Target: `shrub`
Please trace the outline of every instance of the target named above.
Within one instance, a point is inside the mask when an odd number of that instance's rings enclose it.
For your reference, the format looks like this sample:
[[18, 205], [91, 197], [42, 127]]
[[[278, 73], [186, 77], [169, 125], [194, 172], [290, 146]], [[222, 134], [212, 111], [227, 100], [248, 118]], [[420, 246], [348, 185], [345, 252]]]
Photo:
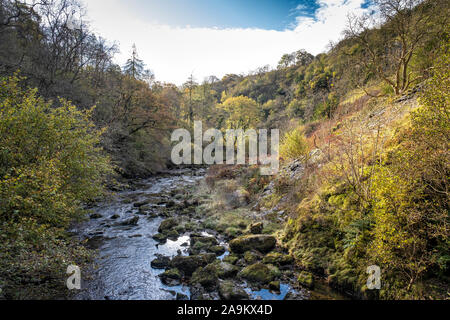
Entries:
[[306, 160], [308, 156], [309, 152], [309, 146], [304, 134], [303, 128], [299, 128], [287, 133], [284, 138], [284, 140], [280, 148], [280, 154], [282, 158], [287, 159], [302, 159]]
[[[15, 278], [18, 272], [32, 278], [31, 274], [36, 273], [41, 278], [43, 274], [65, 272], [63, 262], [68, 263], [79, 257], [67, 236], [64, 231], [73, 219], [82, 217], [81, 204], [93, 200], [101, 194], [103, 180], [110, 171], [109, 161], [98, 146], [101, 133], [90, 120], [90, 111], [82, 112], [65, 100], [60, 100], [60, 107], [56, 108], [38, 96], [36, 89], [21, 89], [18, 76], [0, 80], [0, 226], [1, 242], [0, 270], [9, 281], [24, 282], [21, 277]], [[16, 259], [22, 259], [22, 263], [17, 263]], [[23, 260], [24, 255], [29, 259]]]

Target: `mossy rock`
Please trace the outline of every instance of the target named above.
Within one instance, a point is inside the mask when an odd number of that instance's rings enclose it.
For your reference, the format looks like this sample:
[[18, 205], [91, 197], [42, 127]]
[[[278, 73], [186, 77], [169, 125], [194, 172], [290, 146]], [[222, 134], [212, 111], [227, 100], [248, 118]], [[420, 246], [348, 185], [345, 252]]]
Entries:
[[264, 223], [263, 222], [259, 222], [257, 223], [256, 223], [249, 225], [247, 229], [247, 233], [255, 235], [262, 234], [263, 232], [264, 227]]
[[180, 234], [175, 230], [170, 230], [166, 232], [168, 238], [172, 240], [177, 240], [179, 238]]
[[231, 281], [224, 281], [219, 284], [219, 291], [220, 297], [224, 300], [230, 301], [231, 300], [248, 300], [249, 298], [248, 294], [240, 287], [235, 283]]
[[217, 256], [219, 256], [223, 255], [226, 251], [226, 249], [222, 246], [213, 246], [208, 249], [208, 251], [209, 251], [213, 253]]
[[197, 243], [201, 243], [205, 245], [214, 246], [219, 244], [220, 243], [216, 239], [212, 237], [208, 237], [192, 235], [190, 240], [191, 246], [195, 246]]
[[[190, 277], [199, 267], [203, 267], [207, 265], [209, 263], [208, 262], [205, 256], [200, 255], [197, 255], [193, 256], [178, 256], [173, 258], [171, 262], [171, 266], [178, 269], [182, 272], [187, 276]], [[214, 258], [215, 260], [215, 255]]]
[[261, 263], [257, 263], [243, 269], [239, 274], [240, 277], [254, 283], [265, 284], [267, 284], [274, 280], [274, 276], [271, 271], [269, 267]]
[[160, 233], [157, 234], [152, 237], [152, 238], [157, 241], [161, 243], [167, 242], [166, 241], [168, 238], [168, 236], [164, 234]]
[[239, 257], [233, 254], [231, 254], [227, 256], [222, 260], [225, 262], [229, 263], [233, 265], [237, 264], [236, 263], [239, 259]]
[[174, 268], [166, 271], [160, 275], [158, 276], [160, 277], [162, 282], [166, 285], [173, 286], [179, 285], [181, 282], [182, 277], [180, 272], [179, 270]]
[[270, 253], [264, 257], [263, 262], [263, 263], [267, 264], [271, 264], [281, 266], [292, 264], [294, 261], [293, 257], [281, 253], [273, 252], [274, 253]]
[[273, 250], [276, 245], [276, 241], [275, 237], [268, 235], [248, 235], [237, 238], [233, 240], [229, 243], [231, 251], [235, 253], [242, 254], [247, 251], [256, 250], [262, 253], [267, 253]]
[[197, 255], [202, 258], [206, 263], [206, 264], [210, 264], [216, 261], [216, 255], [212, 253], [205, 253]]
[[254, 264], [260, 260], [261, 258], [259, 254], [257, 252], [253, 251], [248, 251], [244, 253], [244, 260], [249, 264]]
[[298, 279], [299, 284], [310, 289], [312, 289], [314, 286], [314, 278], [312, 274], [308, 272], [304, 271], [299, 274]]
[[226, 279], [235, 277], [238, 272], [239, 272], [239, 268], [229, 263], [225, 262], [216, 262], [215, 265], [217, 272], [218, 277], [221, 279]]
[[169, 219], [164, 220], [161, 224], [158, 230], [161, 234], [162, 233], [166, 232], [172, 229], [178, 225], [178, 223], [177, 219], [173, 218], [169, 218]]
[[145, 201], [136, 202], [134, 205], [135, 208], [139, 208], [150, 204], [152, 203], [152, 200], [143, 200]]
[[269, 289], [276, 292], [280, 292], [281, 286], [280, 281], [273, 281], [269, 283]]
[[274, 265], [268, 264], [267, 266], [270, 270], [273, 276], [277, 278], [281, 276], [282, 274], [280, 270]]
[[155, 269], [166, 269], [170, 264], [170, 259], [169, 257], [159, 256], [151, 262], [151, 267]]
[[214, 290], [217, 286], [218, 282], [218, 278], [216, 266], [212, 264], [210, 264], [203, 268], [201, 267], [196, 270], [193, 274], [191, 280], [191, 284], [198, 284], [202, 285], [205, 289], [210, 290]]
[[242, 235], [243, 233], [243, 231], [241, 229], [233, 227], [230, 227], [226, 229], [224, 233], [228, 238], [232, 238], [233, 239]]

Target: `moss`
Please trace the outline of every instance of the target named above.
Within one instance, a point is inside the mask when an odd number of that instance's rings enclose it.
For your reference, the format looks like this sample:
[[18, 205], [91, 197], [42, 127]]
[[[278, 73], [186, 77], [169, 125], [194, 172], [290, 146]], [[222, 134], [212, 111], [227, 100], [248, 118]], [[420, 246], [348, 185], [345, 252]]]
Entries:
[[219, 288], [219, 293], [221, 298], [225, 300], [245, 300], [249, 299], [249, 297], [247, 293], [241, 288], [231, 281], [224, 281], [220, 283]]
[[233, 254], [229, 254], [231, 255], [226, 256], [223, 261], [229, 263], [233, 265], [236, 264], [236, 263], [239, 259], [239, 257]]
[[280, 281], [273, 281], [269, 283], [269, 289], [273, 291], [280, 292], [280, 288], [281, 286]]
[[294, 261], [293, 257], [281, 253], [273, 252], [274, 253], [270, 253], [264, 257], [263, 262], [263, 263], [268, 264], [270, 264], [282, 266], [292, 264]]
[[245, 251], [255, 250], [259, 251], [263, 253], [267, 253], [274, 249], [276, 245], [276, 241], [275, 237], [267, 235], [251, 235], [247, 236], [243, 236], [232, 240], [229, 244], [232, 252], [240, 254], [247, 252]]
[[161, 233], [168, 231], [172, 229], [178, 225], [178, 223], [177, 219], [173, 218], [169, 218], [169, 219], [164, 220], [161, 224], [158, 230]]
[[238, 272], [239, 270], [237, 267], [229, 263], [225, 262], [216, 262], [215, 265], [218, 277], [221, 279], [226, 279], [234, 277]]
[[244, 253], [244, 260], [249, 264], [253, 264], [260, 260], [260, 256], [254, 251], [248, 251]]
[[273, 281], [274, 277], [273, 273], [272, 273], [270, 268], [265, 265], [261, 263], [257, 263], [243, 269], [239, 274], [239, 276], [251, 282], [263, 284], [267, 284]]
[[314, 287], [314, 279], [312, 274], [308, 272], [304, 271], [299, 274], [298, 279], [299, 284], [308, 288], [311, 289]]
[[223, 255], [226, 251], [226, 249], [222, 246], [213, 246], [209, 248], [209, 251], [217, 255], [218, 256], [219, 256]]
[[191, 284], [200, 284], [205, 288], [209, 290], [213, 289], [217, 286], [218, 282], [217, 266], [213, 264], [211, 264], [203, 268], [198, 268], [193, 274], [191, 280]]

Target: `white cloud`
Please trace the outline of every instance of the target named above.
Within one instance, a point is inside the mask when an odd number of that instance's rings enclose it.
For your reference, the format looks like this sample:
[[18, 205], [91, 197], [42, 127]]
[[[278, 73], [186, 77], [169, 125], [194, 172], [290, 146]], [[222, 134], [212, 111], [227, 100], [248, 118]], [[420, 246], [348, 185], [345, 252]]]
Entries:
[[116, 62], [122, 65], [129, 54], [132, 44], [135, 42], [140, 56], [155, 73], [158, 81], [170, 82], [179, 85], [186, 81], [191, 72], [200, 81], [211, 74], [221, 77], [229, 73], [245, 73], [267, 64], [275, 66], [283, 54], [303, 49], [315, 54], [325, 51], [330, 40], [338, 41], [345, 26], [347, 13], [361, 14], [364, 10], [360, 8], [364, 0], [319, 0], [320, 9], [316, 13], [315, 19], [298, 16], [295, 28], [280, 31], [259, 29], [242, 29], [236, 28], [230, 29], [208, 28], [175, 27], [143, 21], [134, 16], [126, 6], [125, 1], [113, 0], [89, 0], [87, 3], [89, 16], [94, 30], [110, 41], [119, 41], [121, 53], [116, 57]]

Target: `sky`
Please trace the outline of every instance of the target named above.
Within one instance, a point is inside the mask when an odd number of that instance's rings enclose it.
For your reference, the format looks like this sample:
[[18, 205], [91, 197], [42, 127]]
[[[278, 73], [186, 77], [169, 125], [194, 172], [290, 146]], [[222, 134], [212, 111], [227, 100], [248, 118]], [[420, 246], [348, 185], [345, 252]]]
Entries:
[[120, 51], [115, 58], [116, 63], [123, 65], [130, 54], [132, 46], [136, 44], [139, 56], [154, 73], [158, 81], [182, 85], [192, 73], [198, 82], [202, 82], [206, 77], [214, 75], [220, 78], [227, 74], [244, 74], [266, 65], [276, 67], [282, 55], [303, 49], [315, 55], [326, 51], [330, 42], [341, 39], [349, 13], [359, 15], [370, 9], [369, 0], [192, 0], [85, 0], [89, 22], [95, 32], [110, 41], [118, 44]]

